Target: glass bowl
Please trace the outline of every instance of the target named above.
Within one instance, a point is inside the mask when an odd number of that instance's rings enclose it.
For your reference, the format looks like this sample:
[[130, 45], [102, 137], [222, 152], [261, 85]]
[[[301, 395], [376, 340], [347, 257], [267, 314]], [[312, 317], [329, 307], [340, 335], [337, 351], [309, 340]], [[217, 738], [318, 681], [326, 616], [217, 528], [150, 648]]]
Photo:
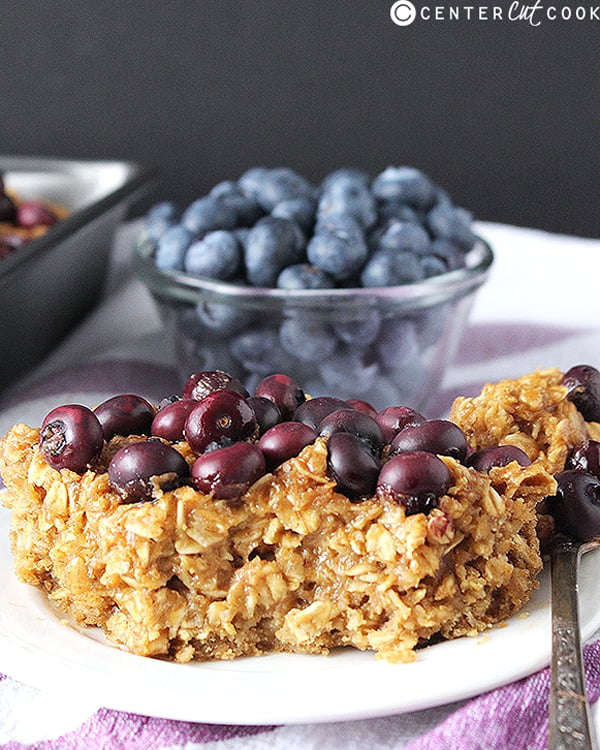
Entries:
[[491, 248], [480, 238], [467, 254], [465, 267], [417, 283], [379, 288], [337, 288], [325, 290], [289, 290], [255, 287], [192, 277], [184, 272], [159, 270], [153, 262], [154, 244], [142, 239], [134, 249], [135, 269], [157, 302], [166, 332], [173, 346], [175, 362], [183, 382], [193, 371], [222, 369], [241, 379], [251, 393], [261, 378], [278, 371], [290, 375], [311, 396], [329, 395], [344, 399], [360, 399], [370, 402], [376, 409], [403, 404], [422, 410], [440, 386], [445, 370], [454, 357], [477, 291], [486, 279], [494, 257]]

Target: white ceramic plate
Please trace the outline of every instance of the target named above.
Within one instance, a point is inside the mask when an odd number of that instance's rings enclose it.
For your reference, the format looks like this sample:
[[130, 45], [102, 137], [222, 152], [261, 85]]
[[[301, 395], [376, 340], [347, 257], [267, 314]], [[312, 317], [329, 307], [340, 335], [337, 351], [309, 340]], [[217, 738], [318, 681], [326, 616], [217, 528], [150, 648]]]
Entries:
[[[65, 622], [50, 605], [42, 592], [16, 581], [7, 539], [9, 512], [0, 511], [0, 672], [33, 686], [58, 691], [64, 695], [86, 693], [88, 699], [106, 707], [148, 715], [210, 723], [263, 724], [318, 722], [373, 717], [416, 710], [468, 698], [532, 673], [550, 662], [549, 582], [547, 572], [543, 573], [541, 586], [525, 610], [504, 624], [476, 637], [459, 639], [423, 648], [414, 663], [393, 665], [376, 660], [373, 655], [345, 648], [327, 656], [277, 655], [239, 659], [232, 662], [177, 664], [132, 655], [107, 644], [96, 629], [82, 630]], [[580, 577], [583, 638], [589, 638], [600, 626], [600, 591], [597, 585], [600, 557], [600, 549], [584, 557]]]
[[[0, 672], [36, 687], [78, 695], [84, 691], [88, 699], [109, 708], [174, 719], [229, 724], [269, 724], [318, 722], [365, 718], [411, 711], [465, 699], [521, 678], [550, 663], [549, 572], [542, 573], [541, 586], [525, 609], [505, 623], [477, 637], [459, 639], [423, 648], [414, 663], [393, 665], [375, 659], [372, 653], [363, 653], [350, 649], [340, 650], [329, 656], [278, 655], [240, 659], [230, 662], [176, 664], [135, 656], [106, 643], [101, 633], [93, 629], [84, 630], [66, 623], [38, 589], [17, 582], [8, 543], [9, 512], [0, 511]], [[587, 639], [600, 628], [600, 590], [596, 584], [600, 570], [600, 550], [588, 553], [582, 561], [579, 583], [583, 639]], [[53, 404], [66, 402], [63, 395], [14, 408], [21, 419], [35, 425]], [[12, 409], [0, 415], [0, 432], [15, 421]], [[97, 403], [101, 395], [77, 394], [83, 403]]]

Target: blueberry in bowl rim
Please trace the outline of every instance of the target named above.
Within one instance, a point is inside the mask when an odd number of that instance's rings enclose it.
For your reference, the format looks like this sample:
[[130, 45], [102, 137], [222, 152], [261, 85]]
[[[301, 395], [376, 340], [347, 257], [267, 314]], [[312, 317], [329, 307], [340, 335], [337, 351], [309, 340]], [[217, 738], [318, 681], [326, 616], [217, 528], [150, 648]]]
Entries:
[[484, 239], [477, 235], [475, 245], [464, 255], [466, 266], [408, 284], [376, 287], [339, 287], [328, 289], [289, 289], [245, 285], [233, 282], [194, 277], [182, 271], [159, 269], [154, 262], [155, 244], [151, 239], [141, 238], [134, 246], [133, 259], [136, 272], [152, 293], [158, 300], [169, 303], [195, 304], [200, 299], [252, 308], [275, 310], [299, 308], [304, 309], [364, 307], [373, 304], [399, 311], [408, 311], [431, 307], [459, 299], [477, 290], [486, 280], [494, 259], [493, 251]]

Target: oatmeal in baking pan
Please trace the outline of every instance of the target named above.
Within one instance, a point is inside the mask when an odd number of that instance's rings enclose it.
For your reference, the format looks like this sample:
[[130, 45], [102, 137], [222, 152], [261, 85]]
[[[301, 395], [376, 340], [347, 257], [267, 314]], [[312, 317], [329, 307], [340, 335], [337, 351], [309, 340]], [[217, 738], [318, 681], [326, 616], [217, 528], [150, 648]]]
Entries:
[[600, 375], [593, 367], [578, 365], [565, 374], [553, 368], [485, 387], [478, 398], [457, 398], [448, 419], [428, 419], [407, 406], [392, 406], [378, 412], [367, 403], [327, 397], [308, 398], [297, 384], [281, 373], [263, 378], [252, 395], [233, 377], [219, 370], [192, 374], [181, 394], [155, 405], [133, 394], [118, 395], [93, 408], [70, 403], [51, 410], [39, 428], [17, 424], [0, 440], [0, 472], [7, 488], [1, 499], [12, 512], [10, 538], [18, 579], [44, 589], [54, 605], [79, 625], [100, 626], [110, 640], [135, 653], [183, 662], [279, 652], [322, 653], [343, 645], [371, 651], [391, 662], [413, 661], [416, 648], [434, 641], [478, 633], [513, 615], [528, 602], [542, 568], [541, 547], [557, 530], [576, 535], [600, 535], [600, 424]]

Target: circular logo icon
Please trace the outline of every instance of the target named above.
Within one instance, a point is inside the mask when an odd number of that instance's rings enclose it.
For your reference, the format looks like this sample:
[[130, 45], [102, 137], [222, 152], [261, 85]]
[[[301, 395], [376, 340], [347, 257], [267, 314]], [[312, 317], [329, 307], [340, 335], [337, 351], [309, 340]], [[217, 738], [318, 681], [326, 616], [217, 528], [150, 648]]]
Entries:
[[391, 19], [397, 26], [409, 26], [415, 19], [417, 14], [414, 4], [409, 0], [398, 0], [391, 5], [390, 14]]

